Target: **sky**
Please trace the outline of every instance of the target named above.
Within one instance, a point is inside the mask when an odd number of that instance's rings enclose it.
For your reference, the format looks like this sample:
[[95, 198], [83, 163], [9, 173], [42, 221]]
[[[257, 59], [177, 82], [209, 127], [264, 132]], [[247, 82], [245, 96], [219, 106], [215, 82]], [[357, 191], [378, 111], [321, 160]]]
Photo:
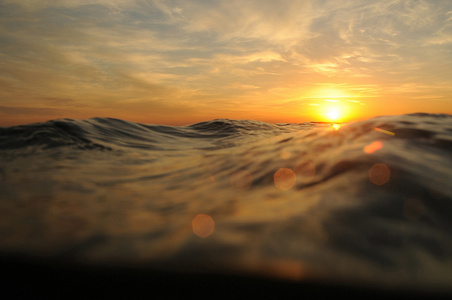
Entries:
[[390, 115], [419, 112], [452, 114], [452, 0], [421, 1], [415, 0], [360, 1], [354, 0], [167, 0], [0, 0], [0, 127], [64, 118], [110, 117], [151, 124], [183, 125], [220, 118], [261, 120], [266, 122], [347, 121], [360, 120], [379, 115]]

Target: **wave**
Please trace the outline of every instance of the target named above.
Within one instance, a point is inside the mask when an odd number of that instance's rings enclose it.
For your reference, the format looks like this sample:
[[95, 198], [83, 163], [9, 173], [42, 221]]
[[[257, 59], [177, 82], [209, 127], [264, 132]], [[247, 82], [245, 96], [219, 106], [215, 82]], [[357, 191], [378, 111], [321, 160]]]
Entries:
[[[419, 113], [399, 116], [383, 116], [348, 124], [331, 124], [327, 123], [271, 124], [257, 121], [220, 119], [184, 126], [149, 125], [108, 118], [81, 120], [64, 119], [0, 129], [0, 179], [1, 204], [0, 250], [57, 257], [70, 261], [156, 265], [163, 268], [248, 272], [288, 278], [303, 278], [345, 282], [352, 285], [362, 283], [383, 287], [447, 290], [452, 282], [452, 222], [450, 218], [452, 194], [452, 115]], [[195, 231], [197, 218], [215, 227]]]
[[216, 148], [219, 140], [235, 139], [235, 142], [244, 137], [255, 136], [259, 137], [290, 132], [279, 126], [262, 122], [249, 120], [236, 120], [220, 119], [184, 126], [149, 125], [111, 118], [93, 118], [86, 120], [60, 119], [46, 122], [5, 128], [0, 128], [0, 150], [9, 150], [33, 147], [37, 149], [49, 149], [57, 147], [67, 146], [82, 150], [111, 150], [117, 147], [126, 147], [148, 149], [171, 150], [173, 145], [178, 145], [195, 140], [200, 140], [217, 143]]

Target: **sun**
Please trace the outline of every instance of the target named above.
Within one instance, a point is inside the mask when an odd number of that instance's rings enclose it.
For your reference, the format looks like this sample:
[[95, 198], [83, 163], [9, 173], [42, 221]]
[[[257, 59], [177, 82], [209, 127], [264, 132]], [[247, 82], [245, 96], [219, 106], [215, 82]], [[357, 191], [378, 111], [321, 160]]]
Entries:
[[310, 100], [308, 104], [310, 107], [309, 109], [314, 118], [320, 121], [331, 123], [343, 123], [355, 118], [358, 113], [358, 108], [357, 104], [363, 105], [356, 95], [349, 91], [344, 89], [342, 85], [326, 84], [322, 84], [317, 87], [307, 92], [307, 96]]
[[338, 106], [329, 106], [331, 107], [326, 107], [325, 110], [324, 114], [326, 119], [331, 122], [337, 122], [341, 120], [343, 116], [343, 112], [341, 108]]
[[341, 114], [340, 109], [336, 107], [332, 107], [328, 109], [326, 114], [329, 120], [335, 122], [333, 121], [337, 121], [340, 118]]

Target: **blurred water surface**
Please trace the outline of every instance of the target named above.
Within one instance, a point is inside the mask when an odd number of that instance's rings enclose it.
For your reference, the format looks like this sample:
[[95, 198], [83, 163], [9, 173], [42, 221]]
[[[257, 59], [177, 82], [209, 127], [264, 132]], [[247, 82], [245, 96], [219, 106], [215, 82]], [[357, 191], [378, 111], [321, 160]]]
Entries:
[[272, 276], [298, 280], [311, 279], [398, 288], [449, 290], [452, 282], [452, 115], [411, 114], [398, 116], [385, 116], [340, 126], [324, 123], [274, 124], [248, 120], [216, 120], [185, 126], [148, 125], [107, 118], [80, 120], [64, 119], [0, 129], [0, 252], [59, 258], [71, 262], [159, 267], [165, 269], [210, 270]]

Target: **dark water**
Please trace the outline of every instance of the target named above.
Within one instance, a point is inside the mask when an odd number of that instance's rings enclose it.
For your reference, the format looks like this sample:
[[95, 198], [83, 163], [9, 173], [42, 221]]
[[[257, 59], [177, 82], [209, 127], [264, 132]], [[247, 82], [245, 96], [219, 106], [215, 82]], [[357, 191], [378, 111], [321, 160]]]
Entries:
[[0, 252], [7, 256], [12, 253], [85, 264], [131, 266], [169, 270], [202, 270], [300, 280], [313, 280], [400, 289], [452, 291], [452, 115], [413, 114], [398, 116], [385, 116], [335, 127], [325, 123], [273, 124], [248, 120], [216, 120], [185, 126], [147, 125], [109, 118], [78, 120], [65, 119], [0, 129]]

